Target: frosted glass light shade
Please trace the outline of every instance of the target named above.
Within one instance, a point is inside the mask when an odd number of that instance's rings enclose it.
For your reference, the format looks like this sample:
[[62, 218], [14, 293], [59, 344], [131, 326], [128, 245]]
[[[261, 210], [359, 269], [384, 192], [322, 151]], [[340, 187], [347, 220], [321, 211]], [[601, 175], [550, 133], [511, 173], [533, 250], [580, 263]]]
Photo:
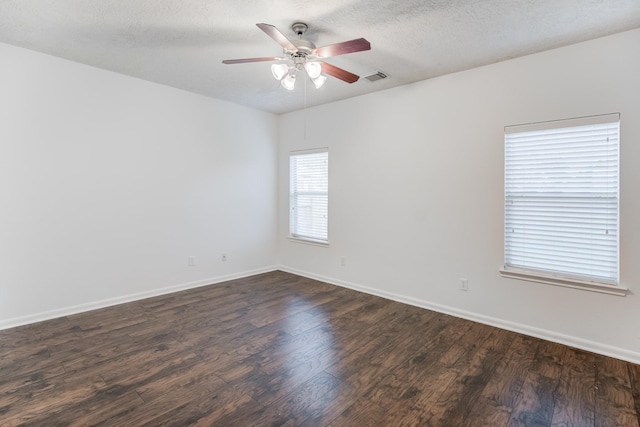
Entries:
[[281, 84], [285, 89], [289, 90], [293, 90], [295, 85], [295, 75], [289, 74], [286, 77], [281, 80]]
[[317, 62], [308, 62], [304, 65], [308, 75], [312, 80], [320, 76], [322, 69], [321, 64]]
[[274, 64], [271, 66], [271, 70], [274, 77], [278, 80], [282, 80], [285, 75], [287, 74], [288, 70], [288, 66], [285, 64]]
[[318, 77], [312, 79], [312, 80], [314, 84], [317, 89], [323, 86], [327, 79], [327, 77], [323, 75], [319, 75]]

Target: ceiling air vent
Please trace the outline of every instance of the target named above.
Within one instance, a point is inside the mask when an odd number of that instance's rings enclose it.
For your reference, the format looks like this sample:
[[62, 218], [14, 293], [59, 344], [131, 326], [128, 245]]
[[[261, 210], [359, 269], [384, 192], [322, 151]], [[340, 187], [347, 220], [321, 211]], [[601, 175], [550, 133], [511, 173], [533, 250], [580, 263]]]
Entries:
[[366, 79], [372, 82], [379, 80], [384, 79], [388, 77], [389, 76], [382, 72], [378, 72], [374, 74], [369, 76], [364, 77], [366, 78]]

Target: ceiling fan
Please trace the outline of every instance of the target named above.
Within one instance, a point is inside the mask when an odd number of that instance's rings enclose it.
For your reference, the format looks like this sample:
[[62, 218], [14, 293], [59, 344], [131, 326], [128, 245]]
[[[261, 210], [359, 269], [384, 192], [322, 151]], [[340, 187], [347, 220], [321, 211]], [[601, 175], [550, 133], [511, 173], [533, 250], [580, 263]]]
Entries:
[[283, 57], [265, 57], [223, 60], [223, 64], [234, 64], [255, 62], [278, 61], [271, 66], [272, 73], [276, 79], [281, 81], [281, 85], [286, 89], [294, 90], [296, 76], [298, 72], [304, 70], [318, 89], [326, 82], [326, 75], [334, 77], [348, 83], [358, 82], [359, 76], [322, 60], [326, 58], [351, 53], [369, 50], [371, 49], [370, 43], [365, 39], [361, 38], [316, 48], [314, 44], [301, 38], [308, 28], [305, 23], [297, 22], [292, 25], [292, 29], [299, 38], [294, 40], [288, 38], [273, 25], [262, 23], [255, 24], [283, 48]]

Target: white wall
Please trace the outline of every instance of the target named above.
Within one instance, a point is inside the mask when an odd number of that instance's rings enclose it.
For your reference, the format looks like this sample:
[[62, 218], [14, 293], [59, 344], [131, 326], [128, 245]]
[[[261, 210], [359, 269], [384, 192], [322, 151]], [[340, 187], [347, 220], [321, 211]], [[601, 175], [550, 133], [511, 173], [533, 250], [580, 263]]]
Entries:
[[[277, 116], [6, 45], [0, 44], [0, 241], [0, 328], [86, 309], [273, 268], [275, 261], [277, 210]], [[196, 256], [196, 267], [187, 267], [188, 256]], [[228, 253], [228, 262], [221, 262], [221, 253]]]
[[[306, 111], [306, 139], [301, 137], [304, 133], [304, 111], [280, 116], [279, 187], [279, 257], [284, 269], [408, 302], [630, 360], [640, 362], [640, 300], [636, 284], [640, 275], [640, 167], [640, 29], [616, 35], [314, 108]], [[501, 278], [497, 272], [503, 261], [503, 126], [508, 125], [599, 114], [621, 112], [621, 281], [633, 291], [626, 298]], [[286, 238], [288, 215], [288, 154], [289, 150], [328, 146], [330, 155], [330, 248], [293, 243]], [[469, 292], [458, 291], [460, 277], [469, 279]], [[340, 257], [346, 257], [346, 267], [340, 267]]]
[[[640, 181], [640, 56], [640, 30], [634, 31], [277, 117], [265, 113], [2, 44], [0, 48], [0, 328], [270, 269], [278, 261], [285, 269], [351, 287], [627, 359], [640, 362], [640, 299], [635, 293], [640, 270], [640, 194], [634, 186]], [[621, 278], [632, 292], [625, 298], [500, 278], [497, 271], [502, 262], [503, 125], [620, 111], [622, 118]], [[323, 146], [330, 148], [330, 248], [291, 243], [288, 239], [288, 151]], [[469, 292], [457, 290], [460, 276], [469, 278]], [[187, 267], [189, 255], [196, 256], [197, 266]], [[226, 264], [219, 260], [223, 251], [230, 257]], [[346, 257], [346, 267], [340, 267], [340, 257]]]

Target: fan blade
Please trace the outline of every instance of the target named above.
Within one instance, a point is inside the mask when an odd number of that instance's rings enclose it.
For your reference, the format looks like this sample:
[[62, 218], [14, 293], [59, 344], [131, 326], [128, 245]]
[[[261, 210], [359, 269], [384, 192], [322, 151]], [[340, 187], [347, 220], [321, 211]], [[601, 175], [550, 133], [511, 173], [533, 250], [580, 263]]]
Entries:
[[370, 44], [365, 38], [360, 38], [349, 41], [338, 43], [317, 48], [312, 53], [317, 55], [321, 58], [325, 58], [335, 56], [351, 53], [369, 50], [372, 48]]
[[257, 26], [262, 30], [270, 37], [286, 50], [294, 51], [298, 50], [296, 46], [282, 33], [274, 26], [269, 24], [262, 23], [258, 23]]
[[274, 61], [284, 59], [280, 57], [259, 57], [257, 58], [249, 58], [239, 59], [223, 60], [222, 63], [227, 64], [235, 64], [244, 63], [259, 62]]
[[353, 83], [359, 80], [359, 76], [340, 68], [325, 62], [320, 61], [322, 68], [322, 73], [329, 75], [344, 81], [348, 83]]

